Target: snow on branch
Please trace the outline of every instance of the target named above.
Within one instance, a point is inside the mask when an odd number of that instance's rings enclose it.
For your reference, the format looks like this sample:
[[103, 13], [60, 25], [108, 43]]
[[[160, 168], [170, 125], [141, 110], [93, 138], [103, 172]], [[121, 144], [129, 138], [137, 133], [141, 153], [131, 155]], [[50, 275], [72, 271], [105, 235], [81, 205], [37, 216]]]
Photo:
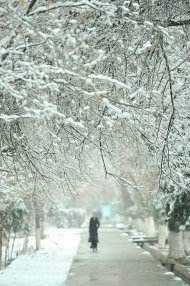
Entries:
[[130, 85], [126, 85], [126, 84], [122, 82], [108, 76], [102, 75], [100, 74], [96, 75], [92, 74], [87, 77], [91, 79], [95, 79], [102, 80], [104, 82], [108, 82], [113, 84], [119, 87], [124, 88], [128, 90], [132, 87]]
[[47, 6], [43, 6], [39, 7], [33, 11], [29, 13], [29, 16], [31, 16], [38, 13], [41, 13], [56, 9], [66, 7], [81, 7], [86, 6], [94, 9], [100, 11], [102, 11], [101, 7], [99, 7], [99, 6], [89, 2], [90, 1], [82, 1], [78, 2], [69, 2], [61, 3], [61, 2], [54, 4], [55, 5], [50, 4]]

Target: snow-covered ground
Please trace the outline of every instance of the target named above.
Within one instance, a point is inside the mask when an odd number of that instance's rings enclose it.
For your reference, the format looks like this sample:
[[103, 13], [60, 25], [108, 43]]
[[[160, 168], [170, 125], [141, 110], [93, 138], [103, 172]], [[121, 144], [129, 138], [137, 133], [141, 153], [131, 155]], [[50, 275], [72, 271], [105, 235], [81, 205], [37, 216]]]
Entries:
[[20, 256], [11, 263], [7, 268], [0, 271], [0, 286], [63, 286], [66, 279], [74, 257], [76, 253], [80, 239], [81, 229], [63, 229], [49, 228], [46, 232], [46, 238], [42, 242], [42, 249], [38, 252]]

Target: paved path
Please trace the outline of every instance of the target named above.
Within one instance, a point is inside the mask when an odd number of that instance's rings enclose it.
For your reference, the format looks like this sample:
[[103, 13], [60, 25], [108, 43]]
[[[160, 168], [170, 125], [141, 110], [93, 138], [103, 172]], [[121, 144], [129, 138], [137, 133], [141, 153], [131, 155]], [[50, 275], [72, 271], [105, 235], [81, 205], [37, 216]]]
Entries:
[[87, 230], [83, 232], [77, 255], [74, 260], [67, 280], [64, 286], [113, 286], [117, 285], [122, 286], [179, 286], [184, 284], [180, 281], [176, 281], [177, 278], [170, 273], [164, 268], [150, 255], [142, 249], [129, 242], [127, 237], [123, 235], [120, 231], [113, 229], [99, 229], [99, 238], [100, 242], [98, 247], [98, 252], [92, 252], [87, 242], [88, 238]]

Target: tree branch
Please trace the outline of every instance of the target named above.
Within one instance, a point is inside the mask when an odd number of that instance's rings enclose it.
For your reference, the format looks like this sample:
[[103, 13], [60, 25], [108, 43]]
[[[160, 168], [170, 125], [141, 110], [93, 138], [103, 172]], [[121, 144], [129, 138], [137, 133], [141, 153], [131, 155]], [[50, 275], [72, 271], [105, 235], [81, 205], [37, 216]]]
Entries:
[[28, 15], [31, 10], [35, 4], [38, 0], [32, 0], [29, 5], [26, 11], [25, 15]]
[[171, 21], [173, 20], [168, 21], [167, 26], [177, 26], [190, 25], [190, 19], [185, 19], [187, 20], [175, 21]]
[[29, 16], [31, 16], [35, 14], [40, 13], [48, 12], [48, 11], [60, 8], [67, 7], [77, 7], [88, 6], [99, 11], [102, 11], [102, 9], [93, 4], [89, 2], [82, 1], [80, 2], [75, 3], [71, 2], [59, 3], [51, 6], [47, 8], [48, 7], [43, 6], [38, 8], [29, 14]]

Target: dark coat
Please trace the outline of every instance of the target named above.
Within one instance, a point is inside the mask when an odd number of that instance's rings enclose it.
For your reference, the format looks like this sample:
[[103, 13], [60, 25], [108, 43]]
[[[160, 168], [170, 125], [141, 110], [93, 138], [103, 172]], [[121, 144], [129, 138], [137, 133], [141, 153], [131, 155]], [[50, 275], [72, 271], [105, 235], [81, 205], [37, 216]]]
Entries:
[[91, 242], [91, 246], [92, 248], [96, 248], [97, 246], [98, 241], [99, 243], [98, 238], [98, 231], [97, 231], [99, 227], [100, 224], [98, 219], [97, 217], [95, 218], [91, 217], [89, 225], [89, 242]]

